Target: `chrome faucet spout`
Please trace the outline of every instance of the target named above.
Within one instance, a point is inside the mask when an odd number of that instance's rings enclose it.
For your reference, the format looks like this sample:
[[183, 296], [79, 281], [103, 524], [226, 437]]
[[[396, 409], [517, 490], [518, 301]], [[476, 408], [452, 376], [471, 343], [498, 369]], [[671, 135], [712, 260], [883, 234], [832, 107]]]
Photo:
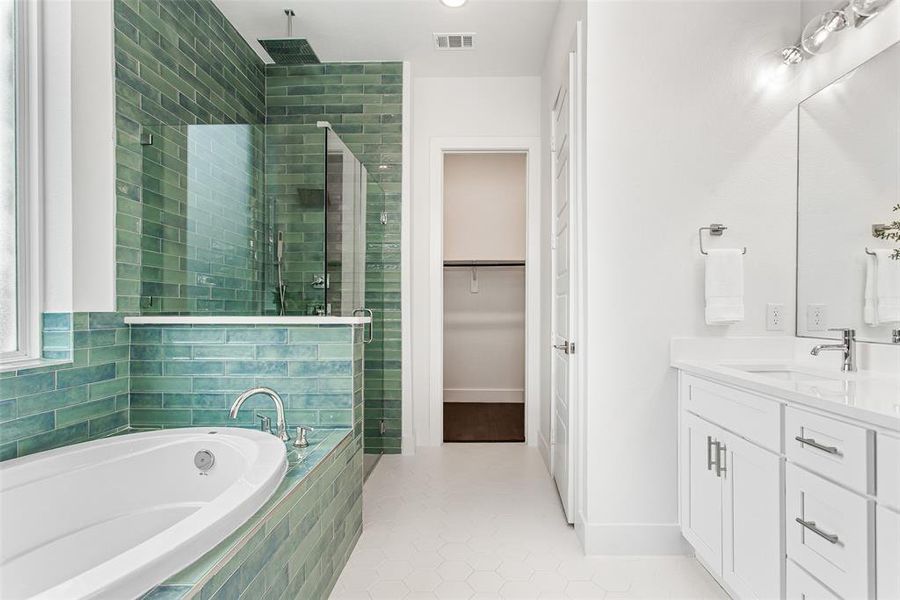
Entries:
[[270, 388], [264, 387], [255, 387], [247, 390], [239, 395], [231, 407], [229, 414], [232, 419], [236, 418], [239, 410], [245, 401], [254, 395], [261, 394], [268, 396], [273, 401], [276, 411], [276, 436], [283, 441], [289, 441], [290, 437], [287, 431], [284, 409], [284, 403], [279, 394]]
[[818, 356], [823, 351], [839, 351], [843, 352], [842, 372], [853, 372], [857, 371], [855, 330], [851, 329], [831, 329], [828, 331], [837, 331], [842, 333], [842, 343], [836, 344], [823, 344], [814, 346], [811, 350], [811, 355]]

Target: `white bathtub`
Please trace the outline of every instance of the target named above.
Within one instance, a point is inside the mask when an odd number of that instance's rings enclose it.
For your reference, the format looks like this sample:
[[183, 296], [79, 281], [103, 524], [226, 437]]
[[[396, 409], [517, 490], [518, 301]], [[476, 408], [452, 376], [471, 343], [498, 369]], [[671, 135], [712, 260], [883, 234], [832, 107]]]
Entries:
[[[119, 436], [33, 455], [0, 463], [0, 599], [9, 600], [24, 598], [71, 600], [91, 598], [120, 600], [137, 597], [174, 574], [214, 547], [256, 512], [274, 492], [284, 476], [287, 464], [284, 444], [274, 436], [256, 431], [228, 428], [186, 428]], [[199, 450], [209, 450], [215, 457], [214, 465], [204, 474], [193, 462]]]

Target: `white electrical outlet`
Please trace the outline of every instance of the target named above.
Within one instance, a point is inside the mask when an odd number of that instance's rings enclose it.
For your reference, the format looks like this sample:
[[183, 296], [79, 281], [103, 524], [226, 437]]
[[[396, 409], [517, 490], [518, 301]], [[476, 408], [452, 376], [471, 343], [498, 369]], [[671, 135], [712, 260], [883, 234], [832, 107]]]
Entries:
[[823, 304], [807, 304], [807, 331], [824, 331], [828, 329], [827, 316], [827, 307]]
[[768, 331], [782, 331], [786, 328], [784, 322], [785, 316], [784, 305], [777, 303], [767, 303], [766, 320], [766, 327]]

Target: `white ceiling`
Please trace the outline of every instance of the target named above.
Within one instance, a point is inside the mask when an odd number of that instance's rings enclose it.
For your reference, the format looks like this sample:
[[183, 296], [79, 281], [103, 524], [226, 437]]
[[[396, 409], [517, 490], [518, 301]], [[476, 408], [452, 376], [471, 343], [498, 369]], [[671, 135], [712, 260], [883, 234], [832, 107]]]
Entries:
[[[256, 40], [269, 37], [286, 37], [287, 27], [283, 9], [294, 8], [293, 36], [308, 39], [322, 62], [407, 60], [413, 62], [413, 76], [510, 76], [539, 75], [559, 0], [470, 0], [461, 8], [449, 9], [436, 0], [213, 0], [226, 17], [266, 62], [271, 62]], [[476, 33], [475, 50], [443, 53], [434, 49], [433, 34], [437, 32], [472, 32]]]

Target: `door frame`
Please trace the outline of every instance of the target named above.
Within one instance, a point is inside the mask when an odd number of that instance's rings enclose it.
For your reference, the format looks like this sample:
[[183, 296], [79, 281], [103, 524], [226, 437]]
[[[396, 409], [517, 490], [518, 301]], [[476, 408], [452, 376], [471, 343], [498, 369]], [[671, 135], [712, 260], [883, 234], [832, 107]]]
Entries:
[[443, 445], [443, 368], [444, 288], [443, 284], [444, 158], [446, 154], [471, 154], [522, 153], [526, 155], [525, 258], [525, 445], [534, 446], [538, 444], [540, 379], [541, 253], [542, 238], [540, 217], [541, 191], [541, 170], [540, 137], [461, 137], [457, 138], [432, 138], [430, 150], [430, 221], [429, 272], [430, 337], [429, 360], [431, 372], [429, 394], [429, 445], [438, 446]]

